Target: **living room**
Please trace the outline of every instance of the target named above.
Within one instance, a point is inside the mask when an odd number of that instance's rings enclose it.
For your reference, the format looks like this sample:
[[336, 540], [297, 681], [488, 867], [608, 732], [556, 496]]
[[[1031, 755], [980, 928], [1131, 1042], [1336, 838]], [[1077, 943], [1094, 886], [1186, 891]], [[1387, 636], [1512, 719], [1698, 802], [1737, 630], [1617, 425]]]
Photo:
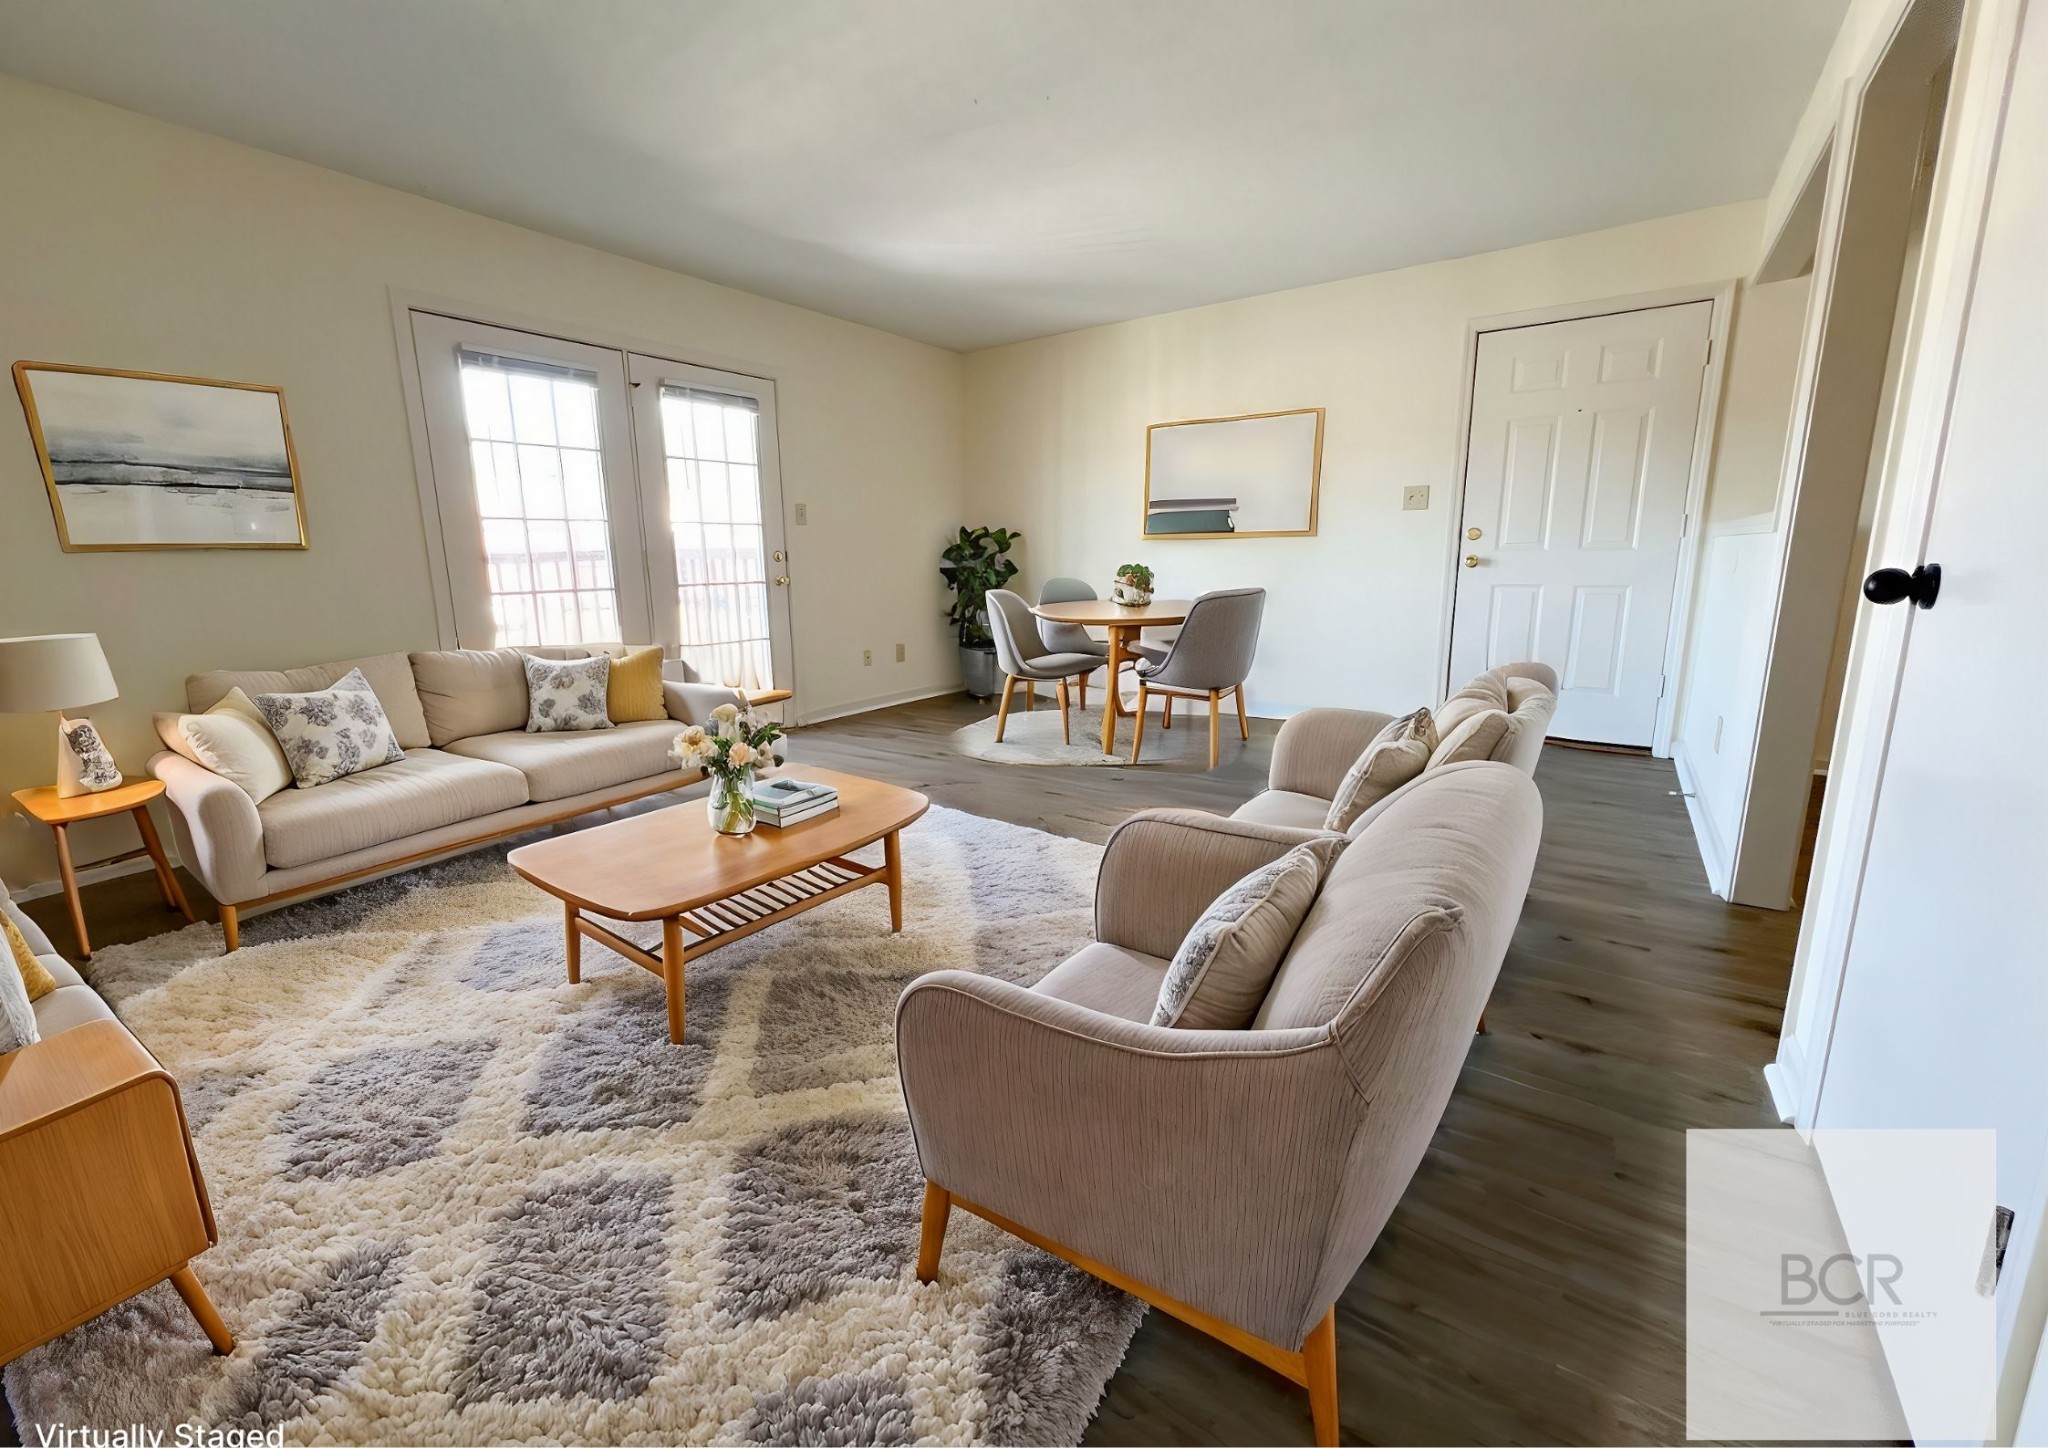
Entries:
[[[2036, 1083], [2039, 823], [2010, 818], [2042, 766], [1996, 740], [1965, 762], [1936, 748], [1937, 678], [1988, 717], [2037, 702], [2038, 682], [1978, 651], [2018, 627], [2016, 541], [2038, 513], [2000, 429], [2039, 372], [2032, 225], [2044, 25], [2024, 0], [1217, 6], [542, 6], [20, 0], [0, 10], [0, 340], [22, 405], [0, 430], [1, 883], [22, 996], [0, 961], [2, 1443], [139, 1424], [305, 1441], [1611, 1442], [1798, 1435], [1776, 1419], [1714, 1418], [1687, 1356], [1702, 1137], [1898, 1127], [1997, 1131], [1998, 1250], [1985, 1305], [1986, 1440], [2025, 1441], [2048, 1289]], [[1818, 1436], [1931, 1437], [1902, 1343], [1881, 1330], [1859, 1363], [1894, 1416]], [[2011, 909], [1962, 925], [1937, 906], [1980, 881], [2012, 881]], [[1854, 1250], [1868, 1231], [1837, 1168], [1822, 1189]]]

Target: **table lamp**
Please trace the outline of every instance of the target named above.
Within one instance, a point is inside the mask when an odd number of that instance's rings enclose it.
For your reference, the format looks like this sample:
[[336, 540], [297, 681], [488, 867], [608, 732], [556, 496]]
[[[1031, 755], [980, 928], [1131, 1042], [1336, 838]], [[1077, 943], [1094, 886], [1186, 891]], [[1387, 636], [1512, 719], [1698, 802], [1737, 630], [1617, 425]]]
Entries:
[[65, 712], [113, 699], [119, 691], [95, 633], [75, 633], [0, 639], [0, 713], [56, 712], [58, 716], [58, 796], [69, 797], [109, 788], [122, 781], [90, 721], [65, 718]]

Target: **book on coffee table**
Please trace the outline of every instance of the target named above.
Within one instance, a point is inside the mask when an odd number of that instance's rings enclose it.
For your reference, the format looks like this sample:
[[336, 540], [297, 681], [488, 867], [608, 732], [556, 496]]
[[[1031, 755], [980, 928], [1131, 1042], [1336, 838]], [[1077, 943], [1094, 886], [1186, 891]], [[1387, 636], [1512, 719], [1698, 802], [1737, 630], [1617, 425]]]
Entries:
[[830, 785], [784, 777], [755, 782], [752, 790], [757, 822], [779, 827], [791, 825], [838, 808], [838, 791]]

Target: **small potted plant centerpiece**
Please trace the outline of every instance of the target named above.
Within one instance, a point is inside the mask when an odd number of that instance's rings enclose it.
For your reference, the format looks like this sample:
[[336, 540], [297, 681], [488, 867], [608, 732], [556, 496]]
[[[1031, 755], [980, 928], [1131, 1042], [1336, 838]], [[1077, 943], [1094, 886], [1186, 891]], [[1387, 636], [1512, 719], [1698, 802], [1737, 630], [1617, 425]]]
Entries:
[[1018, 573], [1018, 565], [1006, 556], [1013, 544], [1023, 536], [1019, 530], [961, 527], [957, 538], [943, 550], [940, 572], [956, 595], [947, 615], [956, 627], [965, 688], [972, 697], [987, 699], [995, 693], [998, 676], [993, 639], [988, 623], [986, 593], [1003, 587]]
[[756, 814], [753, 786], [758, 769], [776, 762], [770, 747], [783, 733], [781, 725], [728, 702], [714, 709], [710, 726], [691, 725], [676, 736], [672, 758], [679, 768], [699, 767], [713, 780], [706, 806], [711, 826], [722, 835], [746, 835], [755, 828]]
[[1111, 599], [1117, 606], [1142, 607], [1150, 604], [1153, 598], [1154, 576], [1150, 568], [1140, 563], [1119, 566], [1112, 584]]

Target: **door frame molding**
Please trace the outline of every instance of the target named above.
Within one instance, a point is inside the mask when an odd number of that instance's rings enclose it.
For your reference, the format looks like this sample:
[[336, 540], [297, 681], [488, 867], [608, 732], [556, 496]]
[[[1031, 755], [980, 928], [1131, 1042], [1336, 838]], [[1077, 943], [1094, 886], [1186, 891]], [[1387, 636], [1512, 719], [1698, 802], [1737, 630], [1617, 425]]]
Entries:
[[1458, 421], [1451, 488], [1450, 529], [1444, 575], [1439, 646], [1441, 703], [1458, 684], [1450, 678], [1456, 590], [1463, 538], [1462, 530], [1478, 350], [1482, 334], [1700, 302], [1712, 303], [1709, 320], [1709, 357], [1702, 376], [1699, 410], [1687, 482], [1685, 516], [1670, 606], [1663, 671], [1666, 686], [1659, 700], [1651, 747], [1654, 756], [1670, 756], [1679, 690], [1678, 668], [1692, 624], [1692, 592], [1703, 539], [1702, 512], [1720, 414], [1728, 344], [1738, 282], [1731, 279], [1472, 318], [1465, 324]]
[[[419, 362], [414, 343], [411, 316], [416, 310], [485, 326], [514, 330], [630, 355], [636, 353], [761, 380], [779, 387], [781, 380], [773, 368], [707, 349], [679, 346], [605, 328], [561, 321], [508, 308], [392, 286], [387, 291], [425, 539], [426, 558], [439, 649], [457, 649], [452, 583], [442, 549], [441, 516], [434, 481]], [[638, 458], [638, 441], [629, 431], [628, 444]], [[781, 453], [778, 408], [775, 444], [778, 457]], [[791, 656], [794, 671], [794, 620], [792, 615]]]

